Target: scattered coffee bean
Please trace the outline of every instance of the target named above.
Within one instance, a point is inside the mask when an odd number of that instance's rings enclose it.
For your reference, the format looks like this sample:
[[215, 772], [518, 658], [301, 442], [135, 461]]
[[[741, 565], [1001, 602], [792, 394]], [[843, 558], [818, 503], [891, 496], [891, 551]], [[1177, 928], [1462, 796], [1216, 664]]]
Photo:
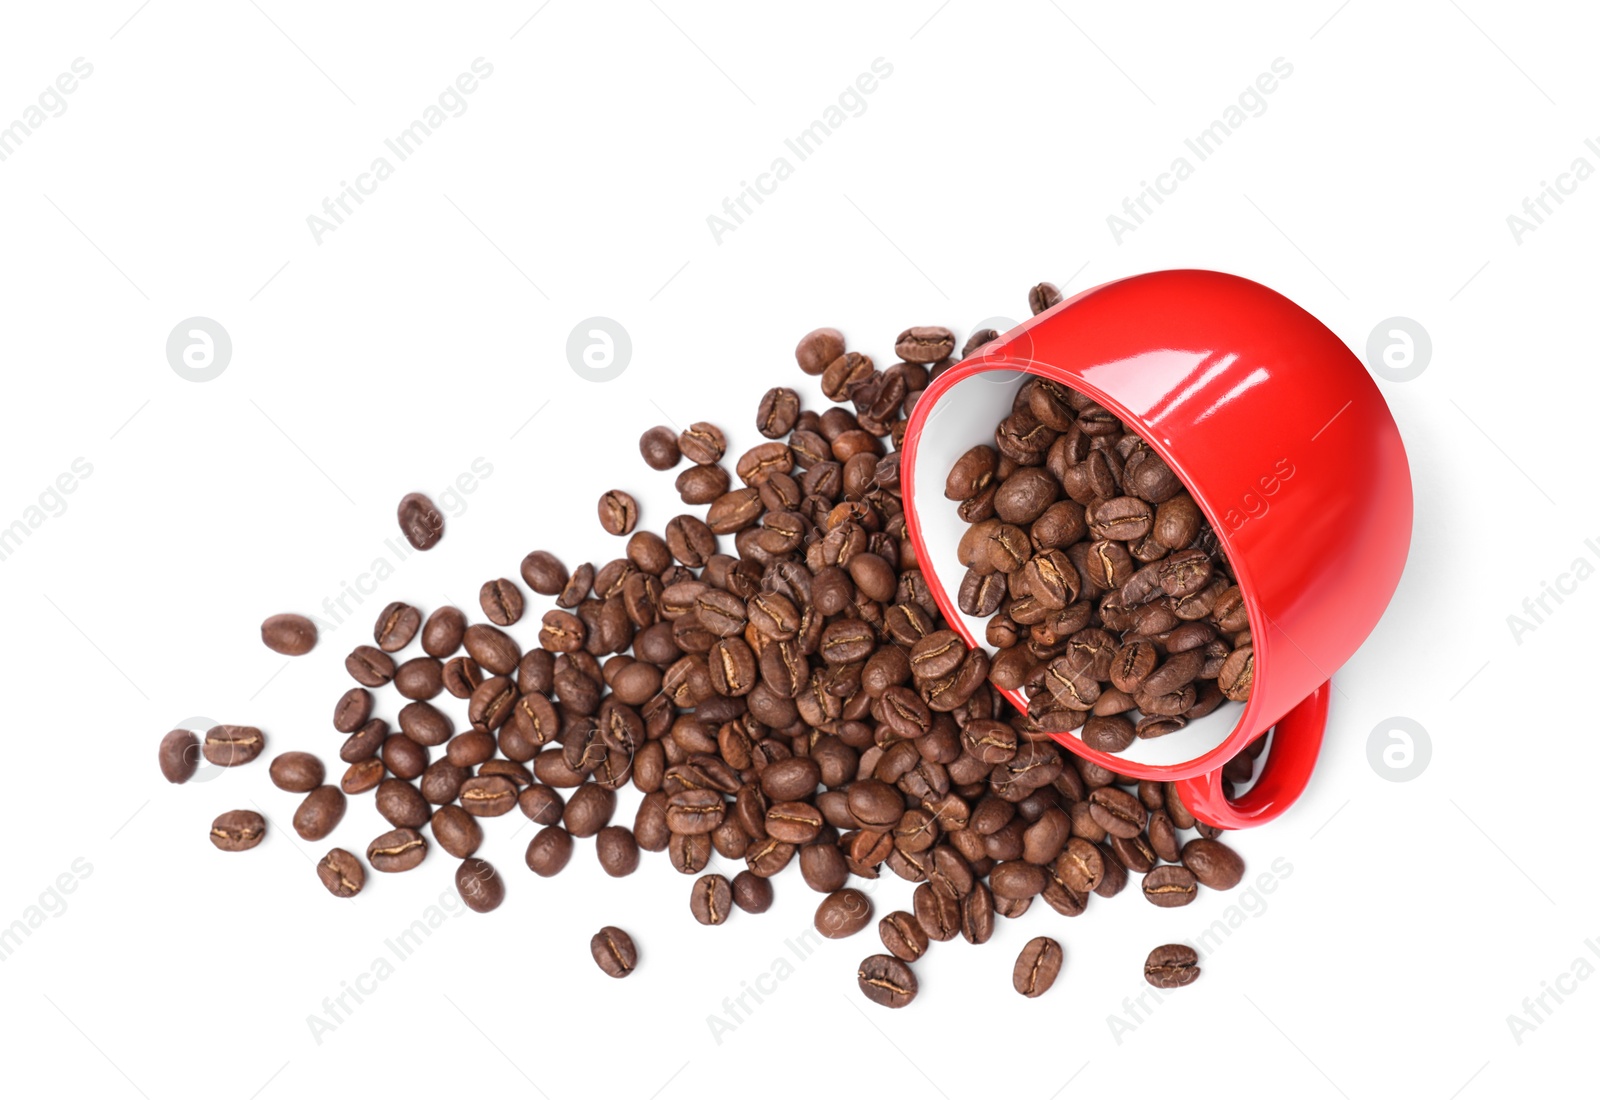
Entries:
[[347, 898], [357, 895], [363, 887], [365, 878], [364, 867], [358, 858], [343, 848], [332, 848], [317, 865], [317, 876], [324, 886], [334, 897]]
[[481, 586], [479, 596], [480, 604], [486, 617], [497, 626], [504, 627], [516, 623], [522, 616], [524, 604], [522, 593], [513, 582], [504, 577], [486, 582]]
[[763, 878], [747, 870], [738, 873], [732, 881], [732, 895], [734, 904], [744, 911], [754, 914], [766, 912], [772, 905], [774, 898], [774, 890], [770, 878]]
[[1158, 988], [1167, 989], [1185, 986], [1193, 982], [1200, 974], [1198, 954], [1191, 947], [1181, 944], [1169, 944], [1158, 947], [1151, 951], [1144, 965], [1144, 974], [1147, 982]]
[[640, 451], [645, 461], [652, 469], [660, 471], [670, 470], [678, 464], [681, 458], [677, 434], [665, 426], [656, 426], [646, 431], [641, 437], [639, 443]]
[[317, 642], [317, 628], [311, 619], [299, 614], [286, 613], [270, 616], [261, 624], [261, 635], [264, 645], [278, 653], [291, 656], [299, 656], [310, 652]]
[[393, 602], [386, 606], [380, 614], [374, 628], [374, 638], [380, 649], [387, 653], [397, 652], [407, 646], [421, 627], [422, 621], [420, 612], [413, 606], [400, 602]]
[[590, 942], [591, 955], [604, 974], [614, 978], [625, 978], [634, 971], [638, 962], [638, 953], [632, 938], [624, 931], [613, 926], [606, 926], [593, 936]]
[[296, 793], [306, 793], [314, 790], [322, 784], [326, 774], [324, 764], [314, 754], [296, 751], [279, 754], [269, 765], [269, 775], [275, 786], [284, 791]]
[[600, 499], [598, 507], [599, 516], [602, 527], [610, 534], [619, 536], [631, 533], [636, 525], [638, 517], [638, 505], [632, 496], [619, 490], [613, 490], [604, 494]]
[[1050, 937], [1040, 936], [1029, 941], [1017, 958], [1013, 971], [1013, 984], [1016, 991], [1026, 997], [1036, 998], [1051, 988], [1059, 975], [1063, 962], [1063, 953], [1060, 944]]
[[179, 729], [168, 732], [161, 741], [158, 755], [161, 772], [170, 783], [179, 784], [187, 782], [196, 773], [201, 755], [200, 738], [190, 730]]
[[221, 767], [233, 767], [251, 762], [263, 751], [265, 744], [263, 733], [255, 727], [229, 725], [218, 725], [207, 731], [202, 747], [203, 755], [208, 762]]
[[733, 890], [727, 879], [719, 874], [709, 874], [697, 879], [691, 891], [690, 909], [696, 920], [703, 925], [719, 925], [727, 920], [733, 904]]
[[265, 819], [257, 811], [235, 810], [223, 813], [214, 820], [211, 827], [210, 838], [214, 846], [225, 852], [235, 852], [249, 850], [258, 845], [265, 835], [266, 827]]
[[862, 891], [852, 888], [845, 888], [831, 893], [819, 904], [814, 919], [814, 925], [820, 934], [829, 939], [840, 939], [856, 934], [871, 922], [872, 906], [869, 898]]
[[422, 551], [430, 550], [441, 540], [444, 530], [444, 517], [428, 497], [420, 493], [410, 493], [403, 497], [398, 508], [398, 517], [400, 528], [410, 544], [416, 549]]
[[486, 913], [498, 908], [505, 898], [505, 883], [491, 864], [481, 858], [471, 857], [462, 861], [455, 873], [455, 882], [458, 893], [468, 908], [478, 913]]
[[375, 870], [387, 873], [402, 872], [416, 868], [426, 856], [427, 841], [414, 828], [396, 828], [376, 838], [367, 849], [367, 860]]
[[918, 989], [917, 979], [911, 969], [904, 961], [891, 955], [873, 955], [863, 960], [858, 969], [858, 983], [863, 994], [874, 1003], [887, 1008], [901, 1008], [909, 1004], [916, 996]]

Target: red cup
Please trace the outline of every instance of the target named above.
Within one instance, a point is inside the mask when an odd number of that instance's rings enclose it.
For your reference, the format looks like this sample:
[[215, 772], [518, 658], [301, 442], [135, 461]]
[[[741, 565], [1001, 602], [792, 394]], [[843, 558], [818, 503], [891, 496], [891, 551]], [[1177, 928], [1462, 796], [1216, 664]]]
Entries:
[[[983, 645], [985, 621], [960, 613], [953, 597], [965, 572], [955, 553], [965, 525], [943, 492], [950, 466], [969, 447], [989, 442], [1026, 376], [1038, 374], [1095, 399], [1138, 433], [1184, 482], [1214, 531], [1244, 596], [1254, 648], [1253, 684], [1248, 701], [1227, 704], [1165, 737], [1138, 741], [1115, 756], [1088, 748], [1076, 731], [1051, 736], [1094, 764], [1142, 779], [1175, 781], [1194, 816], [1221, 829], [1238, 829], [1272, 820], [1301, 795], [1317, 758], [1327, 717], [1331, 674], [1351, 656], [1375, 626], [1398, 584], [1411, 538], [1413, 499], [1406, 454], [1393, 416], [1361, 362], [1330, 330], [1284, 296], [1249, 280], [1217, 272], [1177, 269], [1134, 276], [1087, 290], [1030, 319], [941, 374], [919, 398], [905, 432], [901, 476], [908, 531], [930, 588], [947, 620], [972, 645]], [[1220, 772], [1223, 764], [1268, 730], [1276, 730], [1255, 784], [1238, 799], [1228, 799]], [[1025, 713], [1028, 701], [1019, 691], [1004, 694]]]

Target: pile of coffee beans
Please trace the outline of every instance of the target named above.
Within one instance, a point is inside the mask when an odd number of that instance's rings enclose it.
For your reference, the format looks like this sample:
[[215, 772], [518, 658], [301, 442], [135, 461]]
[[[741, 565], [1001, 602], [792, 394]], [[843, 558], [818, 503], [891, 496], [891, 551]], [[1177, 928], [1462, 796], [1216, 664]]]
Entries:
[[[948, 474], [944, 493], [969, 525], [958, 546], [959, 561], [968, 568], [957, 594], [962, 613], [987, 618], [986, 641], [998, 651], [989, 670], [994, 686], [1026, 694], [1029, 716], [1042, 730], [1079, 730], [1085, 745], [1105, 753], [1122, 752], [1137, 739], [1169, 735], [1228, 701], [1248, 699], [1253, 675], [1251, 633], [1241, 592], [1198, 505], [1162, 458], [1108, 410], [1081, 393], [1042, 377], [1030, 377], [1019, 387], [1010, 413], [996, 427], [993, 445], [975, 445], [958, 459]], [[958, 643], [944, 634], [924, 639], [911, 651], [914, 665], [922, 648], [941, 669]]]
[[[519, 812], [538, 826], [524, 859], [535, 876], [558, 875], [587, 843], [608, 875], [632, 874], [644, 853], [662, 853], [690, 882], [686, 908], [705, 926], [771, 907], [774, 878], [791, 866], [821, 899], [814, 919], [822, 936], [848, 938], [874, 924], [872, 900], [851, 882], [891, 873], [915, 885], [909, 906], [876, 921], [884, 950], [859, 965], [860, 990], [877, 1005], [905, 1006], [919, 990], [912, 967], [936, 941], [983, 942], [1038, 901], [1068, 918], [1140, 877], [1146, 900], [1166, 908], [1239, 883], [1244, 863], [1191, 815], [1170, 784], [1136, 781], [1072, 756], [1049, 738], [1044, 714], [1017, 713], [995, 687], [1074, 685], [1080, 699], [1123, 670], [1111, 657], [1134, 641], [1127, 668], [1152, 659], [1125, 697], [1190, 697], [1167, 718], [1194, 711], [1203, 669], [1230, 691], [1249, 684], [1220, 562], [1183, 556], [1200, 535], [1198, 515], [1180, 516], [1182, 489], [1137, 440], [1070, 394], [1029, 389], [1001, 431], [1000, 454], [965, 459], [950, 481], [976, 525], [997, 521], [970, 562], [994, 617], [1014, 624], [995, 663], [947, 629], [905, 532], [899, 454], [908, 415], [928, 382], [954, 361], [951, 330], [919, 325], [895, 339], [896, 362], [882, 369], [829, 328], [802, 338], [795, 357], [835, 404], [819, 414], [781, 385], [761, 397], [754, 416], [765, 442], [728, 461], [726, 435], [709, 422], [644, 432], [639, 450], [651, 469], [673, 471], [686, 510], [655, 531], [639, 528], [638, 502], [619, 489], [598, 498], [602, 530], [626, 541], [618, 558], [571, 567], [541, 548], [521, 560], [520, 579], [535, 596], [552, 599], [530, 648], [507, 631], [528, 613], [530, 596], [504, 576], [482, 583], [479, 621], [460, 608], [390, 604], [344, 663], [355, 684], [331, 708], [345, 771], [334, 783], [315, 754], [292, 750], [271, 760], [271, 782], [302, 799], [292, 825], [307, 840], [332, 834], [350, 796], [369, 793], [390, 828], [357, 854], [336, 846], [315, 866], [318, 880], [339, 899], [364, 890], [367, 869], [393, 875], [425, 865], [435, 845], [456, 861], [456, 886], [469, 909], [487, 913], [506, 898], [506, 876], [477, 855], [486, 819]], [[199, 756], [228, 767], [259, 756], [265, 739], [255, 727], [219, 726], [204, 736], [176, 730], [161, 741], [160, 767], [173, 783], [192, 776]], [[1028, 942], [1012, 969], [1015, 989], [1028, 998], [1047, 992], [1065, 965], [1061, 943], [1043, 935]], [[632, 974], [640, 957], [629, 933], [608, 925], [589, 944], [597, 966], [613, 978]], [[215, 819], [210, 839], [225, 852], [254, 848], [268, 827], [261, 814], [236, 810]], [[413, 493], [399, 519], [420, 549], [437, 543], [444, 524], [428, 500]], [[304, 652], [315, 639], [293, 615], [263, 623], [262, 640], [280, 653]], [[1176, 947], [1153, 952], [1144, 972], [1156, 984], [1183, 985], [1198, 972]], [[398, 694], [397, 727], [374, 715], [375, 691]], [[1097, 649], [1087, 677], [1072, 656], [1092, 628]], [[707, 870], [713, 854], [745, 866], [732, 880]], [[1037, 313], [1061, 298], [1044, 283], [1028, 295]], [[1149, 681], [1191, 651], [1192, 673]], [[1249, 753], [1229, 765], [1233, 779], [1249, 778]], [[987, 329], [966, 342], [962, 356], [996, 334]], [[617, 796], [638, 792], [629, 821]]]

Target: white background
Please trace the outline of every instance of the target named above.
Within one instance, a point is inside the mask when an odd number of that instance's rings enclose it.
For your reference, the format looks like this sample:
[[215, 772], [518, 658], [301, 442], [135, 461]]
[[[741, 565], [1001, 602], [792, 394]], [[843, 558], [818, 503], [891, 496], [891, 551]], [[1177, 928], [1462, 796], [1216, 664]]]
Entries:
[[[1587, 580], [1518, 644], [1506, 618], [1595, 549], [1593, 312], [1600, 183], [1589, 179], [1519, 244], [1505, 220], [1600, 138], [1591, 24], [1569, 4], [1090, 5], [1072, 2], [749, 5], [556, 0], [439, 6], [121, 0], [112, 4], [8, 6], [0, 32], [0, 124], [20, 115], [79, 56], [94, 72], [0, 167], [4, 405], [0, 527], [17, 520], [78, 457], [93, 471], [0, 567], [0, 662], [7, 687], [0, 927], [45, 901], [53, 911], [0, 965], [0, 1068], [6, 1093], [238, 1098], [490, 1087], [506, 1095], [704, 1096], [748, 1075], [775, 1095], [870, 1084], [917, 1095], [1049, 1097], [1176, 1073], [1194, 1095], [1483, 1097], [1554, 1089], [1586, 1069], [1600, 983], [1567, 977], [1600, 929], [1590, 855], [1595, 590]], [[154, 766], [159, 736], [192, 715], [262, 726], [272, 752], [302, 747], [337, 762], [330, 705], [347, 684], [341, 661], [388, 599], [472, 607], [477, 586], [543, 546], [574, 562], [621, 553], [593, 518], [601, 490], [630, 488], [654, 527], [682, 509], [634, 448], [645, 427], [710, 419], [747, 448], [761, 391], [800, 382], [790, 350], [808, 328], [832, 323], [885, 364], [903, 326], [1025, 316], [1025, 288], [1047, 278], [1068, 289], [1174, 265], [1229, 269], [1288, 293], [1361, 351], [1380, 320], [1413, 317], [1432, 335], [1433, 360], [1416, 381], [1381, 384], [1407, 439], [1418, 503], [1412, 555], [1389, 615], [1338, 678], [1328, 747], [1305, 800], [1274, 824], [1233, 840], [1257, 874], [1281, 858], [1292, 871], [1209, 959], [1200, 982], [1131, 1017], [1149, 947], [1197, 935], [1244, 892], [1157, 911], [1131, 891], [1072, 922], [1039, 905], [984, 946], [935, 945], [915, 1005], [895, 1014], [863, 1002], [853, 976], [875, 933], [824, 945], [719, 1044], [707, 1022], [807, 929], [816, 898], [791, 870], [770, 913], [707, 929], [690, 919], [687, 882], [654, 855], [632, 879], [606, 880], [583, 841], [569, 871], [549, 882], [525, 872], [520, 815], [489, 822], [485, 853], [510, 879], [502, 909], [447, 921], [319, 1045], [306, 1024], [452, 883], [443, 853], [342, 903], [323, 892], [264, 764], [172, 788]], [[403, 492], [443, 490], [478, 457], [492, 464], [436, 551], [409, 559], [310, 656], [290, 663], [259, 645], [257, 623], [276, 610], [320, 611], [383, 552]], [[305, 220], [481, 56], [494, 74], [353, 216], [316, 244]], [[1143, 226], [1117, 241], [1105, 221], [1281, 56], [1294, 72]], [[893, 76], [737, 230], [716, 242], [706, 221], [881, 56]], [[625, 324], [635, 353], [623, 377], [599, 386], [568, 369], [567, 333], [593, 314]], [[196, 385], [167, 366], [167, 333], [196, 314], [224, 324], [235, 349], [222, 377]], [[1395, 784], [1368, 763], [1368, 735], [1400, 715], [1429, 731], [1433, 758], [1418, 779]], [[1051, 994], [1028, 1002], [1010, 990], [1011, 963], [1025, 939], [1045, 932], [1064, 943], [1068, 964]], [[215, 813], [255, 802], [280, 826], [254, 853], [225, 857], [204, 839]], [[603, 922], [633, 929], [644, 963], [625, 983], [601, 976], [585, 944]], [[1556, 981], [1574, 992], [1516, 1041], [1507, 1017]], [[362, 797], [330, 841], [360, 851], [382, 823]], [[874, 892], [878, 914], [908, 904], [911, 885], [887, 875]], [[64, 910], [47, 893], [63, 872], [75, 883]]]

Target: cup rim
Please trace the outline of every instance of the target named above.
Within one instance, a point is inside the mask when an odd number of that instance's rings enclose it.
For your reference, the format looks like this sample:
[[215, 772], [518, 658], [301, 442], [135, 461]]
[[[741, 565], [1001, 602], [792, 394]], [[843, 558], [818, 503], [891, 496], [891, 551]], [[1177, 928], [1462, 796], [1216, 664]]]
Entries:
[[[1123, 404], [1077, 377], [1065, 380], [1061, 368], [1030, 358], [1009, 358], [1006, 352], [1008, 342], [986, 357], [981, 349], [934, 378], [919, 398], [908, 422], [902, 449], [902, 498], [914, 502], [916, 458], [924, 425], [941, 398], [959, 382], [997, 370], [1016, 371], [1056, 381], [1090, 397], [1131, 426], [1179, 478], [1204, 515], [1229, 563], [1246, 608], [1255, 662], [1252, 682], [1264, 679], [1269, 662], [1260, 625], [1267, 618], [1258, 603], [1253, 575], [1246, 559], [1238, 555], [1230, 532], [1216, 520], [1220, 512], [1195, 485], [1184, 465], [1165, 442]], [[1088, 747], [1077, 731], [1050, 732], [1049, 737], [1076, 754], [1113, 772], [1145, 779], [1176, 781], [1217, 770], [1256, 736], [1260, 694], [1252, 690], [1231, 733], [1209, 751], [1181, 764], [1141, 764]], [[944, 583], [928, 585], [949, 626], [965, 639], [969, 646], [990, 649], [986, 642], [973, 637]], [[926, 580], [931, 561], [920, 521], [912, 522], [914, 507], [907, 506], [908, 531]], [[997, 343], [1078, 302], [1100, 287], [1096, 287], [1066, 300], [997, 338]], [[992, 687], [1026, 715], [1028, 699], [1018, 690]]]

